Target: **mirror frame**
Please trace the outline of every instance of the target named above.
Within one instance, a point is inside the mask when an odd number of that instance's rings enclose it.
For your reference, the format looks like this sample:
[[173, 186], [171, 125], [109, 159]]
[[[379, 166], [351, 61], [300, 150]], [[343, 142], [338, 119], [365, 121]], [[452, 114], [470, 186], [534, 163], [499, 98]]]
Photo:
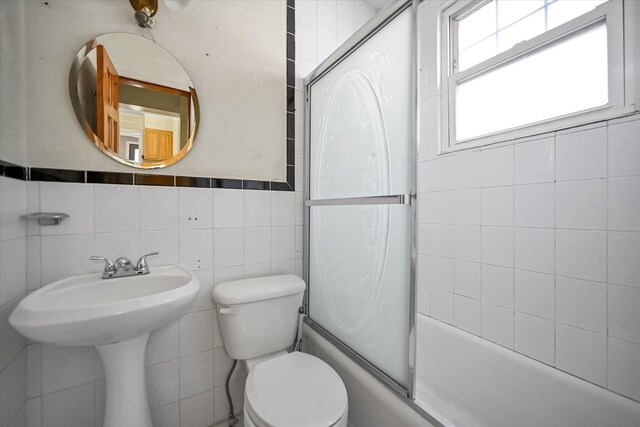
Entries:
[[159, 161], [143, 163], [138, 164], [130, 160], [120, 157], [106, 148], [103, 142], [94, 132], [84, 115], [78, 92], [78, 80], [82, 64], [91, 51], [99, 45], [97, 38], [103, 36], [118, 34], [141, 38], [147, 41], [152, 42], [162, 49], [178, 63], [190, 81], [191, 79], [188, 74], [180, 62], [167, 50], [156, 42], [134, 34], [119, 32], [112, 32], [99, 35], [85, 43], [74, 57], [69, 75], [69, 93], [71, 101], [76, 117], [89, 138], [99, 150], [111, 158], [122, 164], [139, 169], [158, 169], [170, 166], [176, 163], [186, 156], [193, 146], [198, 133], [200, 118], [200, 110], [199, 103], [196, 91], [194, 87], [189, 87], [192, 102], [194, 111], [194, 125], [185, 145], [176, 155], [164, 161]]

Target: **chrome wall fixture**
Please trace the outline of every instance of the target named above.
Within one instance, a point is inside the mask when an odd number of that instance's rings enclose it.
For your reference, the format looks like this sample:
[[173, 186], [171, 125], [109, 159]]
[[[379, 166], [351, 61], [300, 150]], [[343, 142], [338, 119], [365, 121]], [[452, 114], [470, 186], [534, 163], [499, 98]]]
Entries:
[[143, 28], [153, 28], [155, 22], [152, 18], [157, 12], [158, 8], [158, 4], [157, 0], [130, 0], [130, 3], [134, 10], [134, 17], [139, 26]]

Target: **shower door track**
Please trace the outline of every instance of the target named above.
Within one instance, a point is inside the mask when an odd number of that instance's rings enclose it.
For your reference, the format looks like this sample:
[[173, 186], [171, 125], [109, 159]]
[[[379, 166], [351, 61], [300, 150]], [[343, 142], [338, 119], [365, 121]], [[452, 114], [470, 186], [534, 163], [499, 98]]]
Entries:
[[[351, 37], [304, 79], [305, 115], [305, 148], [304, 169], [305, 173], [304, 194], [304, 253], [303, 274], [305, 281], [309, 284], [310, 206], [376, 205], [401, 204], [410, 206], [409, 310], [408, 387], [404, 387], [307, 316], [304, 322], [380, 381], [421, 415], [435, 426], [442, 426], [443, 424], [415, 403], [416, 379], [415, 367], [416, 353], [416, 321], [417, 309], [416, 305], [417, 229], [417, 166], [418, 128], [418, 62], [419, 49], [418, 26], [418, 6], [423, 0], [400, 0], [382, 10]], [[332, 199], [310, 200], [310, 99], [311, 85], [336, 66], [398, 15], [411, 7], [412, 13], [411, 106], [410, 158], [410, 194]], [[304, 299], [305, 313], [309, 313], [309, 293], [307, 288]]]

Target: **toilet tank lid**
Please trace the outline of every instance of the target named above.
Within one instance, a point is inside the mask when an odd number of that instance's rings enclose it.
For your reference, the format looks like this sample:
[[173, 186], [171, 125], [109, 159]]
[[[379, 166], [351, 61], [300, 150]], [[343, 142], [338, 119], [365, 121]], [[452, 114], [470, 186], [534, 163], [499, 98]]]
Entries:
[[303, 292], [305, 288], [305, 282], [297, 276], [289, 274], [287, 275], [269, 276], [226, 282], [220, 284], [214, 287], [212, 294], [214, 300], [218, 303], [228, 305], [241, 304], [293, 295]]

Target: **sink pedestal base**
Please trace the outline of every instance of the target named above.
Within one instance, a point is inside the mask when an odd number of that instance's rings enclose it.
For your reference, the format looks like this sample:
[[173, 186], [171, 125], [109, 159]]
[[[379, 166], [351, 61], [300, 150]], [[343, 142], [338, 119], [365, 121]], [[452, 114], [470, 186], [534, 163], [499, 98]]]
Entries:
[[144, 364], [145, 360], [145, 351], [149, 332], [139, 337], [116, 343], [96, 346], [104, 365], [106, 394], [105, 408], [104, 427], [152, 427], [151, 419], [146, 391], [145, 372]]

